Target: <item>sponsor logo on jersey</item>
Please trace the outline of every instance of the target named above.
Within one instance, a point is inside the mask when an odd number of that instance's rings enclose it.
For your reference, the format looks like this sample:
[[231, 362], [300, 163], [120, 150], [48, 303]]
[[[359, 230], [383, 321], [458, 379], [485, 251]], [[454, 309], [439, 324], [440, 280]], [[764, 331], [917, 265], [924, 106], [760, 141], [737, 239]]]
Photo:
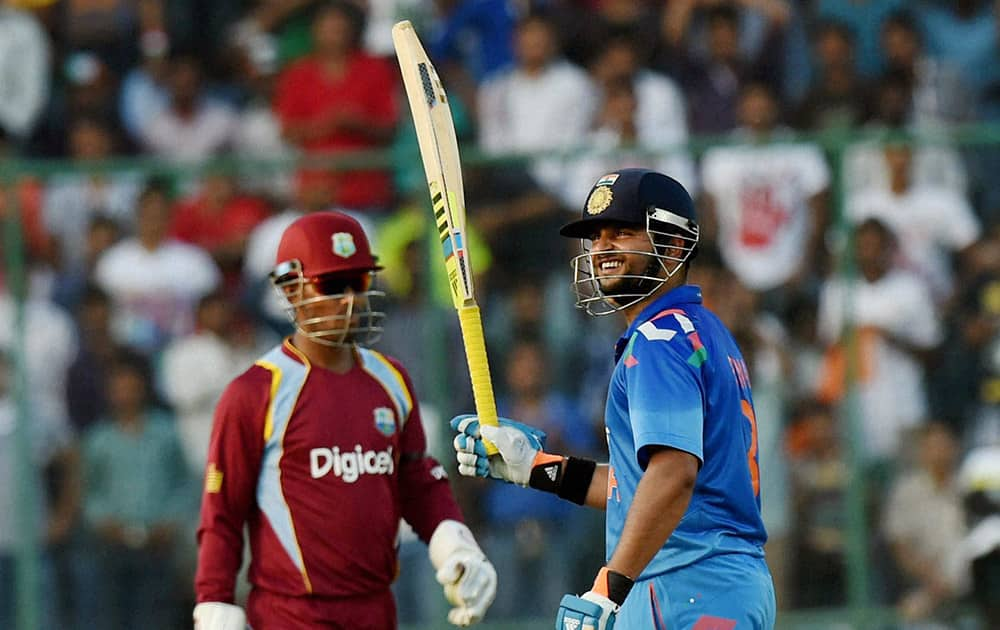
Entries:
[[377, 430], [387, 437], [391, 437], [395, 433], [396, 429], [395, 415], [392, 410], [386, 407], [378, 407], [373, 410], [374, 418], [374, 423]]
[[337, 255], [344, 258], [350, 258], [357, 250], [352, 234], [348, 232], [337, 232], [332, 235], [332, 251]]
[[395, 467], [391, 446], [382, 451], [366, 450], [359, 444], [351, 450], [342, 450], [338, 447], [328, 448], [322, 447], [310, 449], [310, 475], [315, 479], [321, 478], [331, 473], [349, 484], [355, 483], [362, 475], [392, 475]]

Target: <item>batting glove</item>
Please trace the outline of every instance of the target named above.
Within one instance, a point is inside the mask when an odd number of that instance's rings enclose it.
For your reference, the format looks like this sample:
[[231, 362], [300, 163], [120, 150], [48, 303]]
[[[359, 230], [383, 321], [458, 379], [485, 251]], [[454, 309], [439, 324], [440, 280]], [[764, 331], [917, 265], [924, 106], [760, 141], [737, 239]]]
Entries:
[[443, 586], [446, 600], [455, 607], [448, 612], [448, 621], [457, 626], [468, 626], [480, 621], [495, 598], [497, 583], [497, 572], [480, 549], [468, 527], [458, 521], [446, 520], [441, 522], [435, 530], [428, 544], [431, 562], [436, 570], [436, 579]]
[[245, 614], [242, 608], [231, 604], [219, 602], [203, 602], [196, 605], [193, 612], [194, 630], [245, 630], [247, 626]]
[[[451, 420], [451, 427], [459, 433], [452, 442], [457, 454], [459, 473], [465, 476], [491, 477], [504, 480], [522, 486], [528, 486], [536, 459], [543, 451], [546, 435], [543, 431], [506, 418], [498, 418], [499, 426], [482, 425], [476, 415], [460, 415]], [[499, 453], [488, 457], [486, 453], [484, 438], [496, 446]]]
[[601, 569], [591, 590], [581, 596], [566, 594], [560, 604], [555, 626], [556, 630], [613, 630], [616, 616], [625, 600], [633, 584], [633, 579], [605, 567]]

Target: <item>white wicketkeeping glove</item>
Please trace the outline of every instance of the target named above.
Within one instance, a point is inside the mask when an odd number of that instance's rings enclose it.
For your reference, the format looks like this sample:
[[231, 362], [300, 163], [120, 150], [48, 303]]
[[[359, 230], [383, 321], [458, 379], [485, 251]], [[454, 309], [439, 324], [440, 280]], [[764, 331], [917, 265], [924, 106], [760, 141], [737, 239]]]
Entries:
[[448, 621], [457, 626], [468, 626], [481, 620], [495, 598], [497, 583], [497, 572], [481, 550], [467, 526], [455, 520], [445, 520], [440, 523], [433, 533], [428, 545], [431, 563], [436, 570], [436, 580], [444, 586], [445, 598], [455, 607], [448, 612]]
[[194, 630], [245, 630], [247, 626], [245, 614], [242, 608], [235, 605], [219, 602], [203, 602], [196, 605], [193, 612]]
[[[459, 432], [453, 442], [459, 466], [459, 473], [465, 476], [491, 477], [508, 481], [521, 486], [527, 486], [538, 454], [543, 451], [546, 434], [540, 430], [506, 418], [498, 418], [499, 426], [482, 425], [476, 415], [460, 415], [451, 420], [451, 427]], [[499, 453], [487, 458], [484, 438], [495, 445]]]

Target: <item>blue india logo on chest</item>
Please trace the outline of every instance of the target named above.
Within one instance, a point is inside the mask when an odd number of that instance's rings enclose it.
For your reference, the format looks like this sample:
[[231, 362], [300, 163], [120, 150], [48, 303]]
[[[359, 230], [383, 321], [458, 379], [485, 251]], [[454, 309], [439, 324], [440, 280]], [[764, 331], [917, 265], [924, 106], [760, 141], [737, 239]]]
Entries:
[[374, 423], [379, 432], [387, 437], [391, 437], [396, 432], [396, 424], [394, 414], [392, 410], [386, 407], [379, 407], [374, 409]]

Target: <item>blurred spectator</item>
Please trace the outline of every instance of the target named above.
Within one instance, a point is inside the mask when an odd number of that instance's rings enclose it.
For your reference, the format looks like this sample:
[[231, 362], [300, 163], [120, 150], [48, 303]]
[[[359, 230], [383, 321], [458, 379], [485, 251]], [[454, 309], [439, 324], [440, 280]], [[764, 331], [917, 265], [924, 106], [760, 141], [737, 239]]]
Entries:
[[[29, 149], [32, 153], [48, 157], [64, 157], [72, 154], [71, 135], [72, 123], [81, 118], [101, 120], [114, 136], [118, 134], [117, 124], [120, 118], [117, 108], [118, 77], [100, 57], [89, 51], [74, 51], [66, 54], [60, 65], [57, 78], [53, 83], [52, 95], [45, 113], [33, 136]], [[116, 141], [113, 153], [119, 155], [127, 152], [128, 147]]]
[[976, 113], [980, 118], [995, 119], [1000, 110], [1000, 102], [995, 95], [996, 87], [1000, 82], [1000, 70], [994, 62], [1000, 54], [1000, 42], [998, 38], [998, 27], [994, 4], [988, 0], [957, 0], [953, 2], [919, 2], [912, 7], [913, 15], [923, 35], [928, 54], [941, 64], [959, 72], [961, 83], [969, 89], [976, 104]]
[[[47, 228], [58, 244], [57, 257], [60, 269], [69, 270], [83, 264], [86, 255], [88, 226], [96, 216], [109, 218], [123, 228], [130, 228], [134, 222], [134, 207], [142, 185], [142, 175], [138, 172], [121, 171], [104, 174], [99, 172], [88, 173], [84, 170], [54, 176], [47, 182], [44, 203], [44, 215]], [[116, 138], [112, 129], [105, 120], [82, 115], [70, 124], [70, 157], [82, 168], [97, 161], [110, 159], [117, 151]]]
[[160, 5], [162, 0], [76, 0], [64, 4], [60, 13], [59, 36], [69, 50], [87, 50], [97, 54], [116, 74], [123, 74], [136, 60], [136, 48], [143, 10], [148, 10], [148, 5]]
[[792, 415], [793, 421], [789, 442], [789, 449], [795, 529], [792, 561], [793, 607], [808, 608], [842, 606], [847, 602], [846, 527], [846, 494], [851, 472], [840, 450], [839, 428], [829, 408], [813, 401], [802, 401]]
[[229, 147], [233, 142], [237, 122], [236, 113], [227, 105], [205, 95], [203, 88], [203, 70], [200, 62], [195, 56], [179, 55], [170, 61], [168, 80], [170, 88], [170, 103], [168, 108], [155, 117], [148, 120], [148, 125], [142, 129], [143, 142], [150, 152], [169, 159], [182, 160], [199, 160], [207, 158]]
[[905, 5], [907, 0], [818, 0], [814, 5], [814, 14], [818, 19], [836, 21], [848, 26], [854, 34], [857, 49], [856, 59], [857, 69], [863, 78], [871, 78], [877, 76], [884, 68], [884, 60], [879, 47], [881, 28], [886, 19]]
[[78, 338], [71, 319], [67, 313], [39, 295], [25, 291], [3, 276], [4, 267], [0, 267], [0, 351], [10, 354], [21, 331], [16, 326], [16, 300], [23, 300], [23, 336], [28, 401], [35, 413], [55, 423], [66, 423], [68, 415], [65, 396], [68, 370], [78, 351]]
[[[24, 176], [12, 182], [0, 181], [0, 220], [8, 218], [16, 205], [27, 260], [50, 265], [55, 259], [55, 244], [45, 224], [43, 213], [43, 201], [44, 187], [36, 177]], [[8, 160], [13, 157], [15, 148], [9, 134], [0, 125], [0, 161]]]
[[74, 266], [62, 268], [54, 278], [51, 295], [52, 301], [69, 312], [74, 312], [79, 302], [86, 297], [89, 286], [94, 282], [94, 271], [101, 255], [121, 238], [122, 230], [118, 223], [106, 216], [94, 215], [87, 226], [82, 260]]
[[800, 107], [798, 117], [800, 127], [809, 130], [842, 130], [859, 125], [865, 118], [869, 96], [865, 85], [857, 75], [854, 53], [855, 45], [853, 33], [844, 25], [836, 22], [827, 22], [818, 26], [814, 39], [814, 44], [817, 69], [812, 85]]
[[612, 86], [621, 82], [628, 82], [633, 86], [635, 102], [635, 119], [634, 130], [635, 140], [644, 146], [662, 151], [684, 145], [688, 139], [686, 110], [684, 96], [676, 82], [668, 76], [642, 67], [642, 61], [636, 43], [626, 37], [618, 37], [605, 42], [596, 53], [590, 68], [591, 77], [605, 96]]
[[[294, 63], [282, 71], [275, 95], [274, 108], [281, 121], [285, 140], [311, 153], [338, 153], [383, 147], [392, 139], [398, 114], [396, 98], [396, 73], [387, 60], [371, 57], [360, 49], [364, 15], [358, 7], [347, 2], [324, 2], [313, 19], [312, 30], [314, 48], [310, 55]], [[391, 198], [391, 182], [385, 173], [377, 171], [334, 172], [326, 169], [302, 171], [299, 178], [312, 184], [326, 186], [338, 206], [358, 210], [385, 209]]]
[[958, 444], [952, 432], [944, 424], [933, 422], [924, 426], [919, 435], [918, 460], [914, 469], [900, 475], [890, 491], [884, 512], [884, 533], [891, 546], [894, 558], [903, 580], [903, 592], [896, 604], [901, 618], [907, 622], [925, 622], [933, 618], [939, 619], [942, 605], [955, 602], [958, 585], [949, 579], [947, 567], [952, 556], [959, 546], [966, 532], [960, 492], [956, 482]]
[[179, 202], [174, 208], [169, 231], [171, 236], [181, 241], [195, 245], [208, 252], [232, 284], [237, 283], [248, 238], [251, 231], [268, 216], [267, 204], [259, 198], [241, 193], [234, 178], [220, 173], [208, 173], [196, 194]]
[[924, 49], [924, 41], [918, 26], [910, 13], [902, 11], [887, 17], [881, 30], [881, 45], [886, 61], [888, 72], [899, 74], [907, 79], [909, 90], [912, 95], [912, 116], [915, 126], [932, 128], [947, 124], [967, 121], [972, 118], [974, 103], [957, 69], [945, 61], [928, 55]]
[[[582, 69], [562, 59], [557, 38], [549, 19], [540, 15], [532, 15], [523, 19], [517, 26], [515, 44], [516, 66], [495, 76], [480, 86], [478, 100], [479, 141], [482, 148], [490, 154], [498, 154], [568, 149], [580, 143], [592, 123], [595, 107], [595, 88]], [[559, 163], [547, 160], [537, 162], [532, 170], [533, 177], [547, 190], [559, 191], [561, 171]]]
[[[583, 538], [585, 517], [576, 507], [538, 491], [526, 493], [510, 484], [495, 484], [486, 489], [483, 501], [490, 529], [484, 541], [484, 548], [497, 562], [497, 573], [508, 576], [510, 588], [500, 590], [491, 610], [498, 618], [539, 617], [544, 615], [553, 601], [570, 586], [571, 578], [578, 574], [574, 559], [577, 546], [593, 544]], [[498, 412], [505, 417], [523, 417], [548, 435], [547, 448], [571, 448], [594, 454], [598, 447], [596, 430], [570, 401], [549, 387], [547, 378], [549, 361], [540, 343], [523, 339], [509, 349], [504, 374], [503, 395], [498, 402]]]
[[121, 83], [118, 104], [123, 128], [136, 145], [143, 144], [143, 133], [170, 105], [171, 96], [168, 82], [170, 66], [169, 62], [170, 42], [166, 34], [161, 31], [154, 31], [144, 35], [140, 41], [141, 58], [139, 63], [131, 67], [125, 75]]
[[661, 5], [666, 3], [626, 0], [603, 0], [584, 4], [589, 10], [579, 11], [579, 3], [567, 2], [538, 3], [553, 15], [562, 46], [570, 60], [588, 66], [610, 40], [625, 39], [633, 43], [640, 60], [640, 65], [646, 65], [659, 47]]
[[[890, 169], [884, 153], [885, 136], [900, 135], [908, 126], [911, 95], [906, 78], [897, 73], [883, 76], [873, 88], [874, 112], [866, 125], [867, 136], [849, 145], [843, 153], [843, 166], [845, 174], [842, 180], [846, 194], [871, 190], [888, 190], [890, 186]], [[930, 136], [927, 143], [914, 144], [909, 177], [914, 185], [949, 189], [963, 195], [967, 192], [969, 178], [962, 156], [940, 136]]]
[[[391, 30], [395, 23], [404, 19], [409, 19], [420, 33], [427, 32], [423, 27], [430, 24], [438, 2], [428, 2], [424, 0], [366, 0], [364, 4], [366, 8], [365, 30], [363, 38], [365, 50], [374, 56], [394, 58], [395, 54]], [[292, 4], [284, 1], [280, 4]]]
[[202, 296], [218, 287], [220, 280], [219, 270], [208, 254], [199, 248], [168, 238], [168, 228], [171, 215], [170, 200], [165, 191], [156, 184], [143, 191], [138, 204], [136, 236], [122, 240], [103, 253], [97, 262], [95, 277], [96, 283], [112, 297], [116, 314], [115, 328], [116, 338], [126, 344], [146, 352], [158, 350], [174, 336], [186, 334], [193, 329], [195, 305]]
[[931, 385], [934, 396], [934, 413], [951, 422], [954, 427], [965, 435], [967, 443], [971, 445], [1000, 441], [1000, 238], [994, 237], [975, 244], [969, 253], [970, 270], [952, 304], [948, 337], [942, 347], [932, 375]]
[[[18, 449], [22, 446], [16, 436], [17, 408], [12, 393], [14, 383], [12, 367], [4, 351], [0, 349], [0, 479], [5, 480], [0, 485], [0, 628], [16, 628], [17, 576], [15, 557], [26, 535], [45, 546], [64, 542], [69, 535], [79, 507], [79, 463], [73, 439], [73, 432], [63, 419], [33, 412], [21, 418], [27, 438], [26, 469], [19, 469]], [[55, 591], [55, 578], [49, 556], [43, 551], [37, 585], [48, 601], [54, 603], [60, 594]], [[45, 625], [55, 627], [54, 606], [43, 606], [38, 619]], [[24, 496], [32, 496], [34, 512], [28, 519], [22, 518], [28, 506], [24, 501]], [[55, 484], [47, 484], [46, 473], [49, 469], [58, 471]]]
[[[670, 74], [677, 76], [687, 96], [692, 132], [698, 134], [722, 133], [732, 130], [738, 123], [738, 101], [747, 82], [753, 80], [767, 80], [775, 87], [780, 86], [781, 41], [782, 31], [789, 16], [787, 4], [781, 0], [764, 0], [761, 13], [749, 8], [750, 2], [724, 2], [706, 3], [702, 8], [696, 0], [682, 0], [669, 3], [663, 15], [663, 29], [668, 51], [661, 62]], [[741, 41], [743, 18], [752, 23], [754, 17], [763, 17], [763, 27], [755, 45], [745, 45]], [[696, 16], [703, 25], [700, 36], [692, 35], [692, 21]]]
[[29, 136], [46, 105], [50, 80], [51, 52], [48, 37], [41, 23], [31, 12], [18, 9], [8, 0], [2, 0], [0, 4], [0, 75], [3, 79], [0, 83], [0, 128], [13, 137], [23, 140]]
[[[233, 148], [240, 157], [270, 162], [281, 160], [290, 161], [293, 151], [283, 138], [281, 123], [272, 107], [277, 78], [277, 48], [273, 37], [254, 31], [235, 35], [230, 47], [236, 58], [238, 79], [249, 97], [240, 111], [235, 133]], [[241, 186], [246, 190], [285, 199], [292, 195], [292, 184], [289, 167], [275, 167], [249, 168], [241, 177]]]
[[854, 278], [832, 275], [823, 285], [819, 300], [819, 336], [828, 347], [821, 394], [826, 403], [842, 399], [849, 377], [858, 386], [861, 442], [865, 457], [871, 464], [883, 464], [898, 456], [900, 443], [906, 431], [922, 423], [927, 415], [924, 361], [941, 340], [940, 322], [928, 288], [921, 278], [895, 264], [898, 241], [891, 229], [879, 219], [868, 218], [854, 229], [854, 256], [858, 275]]
[[515, 61], [512, 47], [516, 19], [514, 2], [510, 0], [437, 0], [435, 4], [440, 15], [429, 49], [429, 53], [434, 62], [460, 67], [477, 83], [481, 83], [506, 69]]
[[744, 89], [740, 102], [740, 128], [734, 137], [748, 143], [712, 148], [705, 153], [700, 171], [706, 204], [711, 210], [703, 218], [710, 239], [717, 228], [719, 253], [729, 269], [749, 288], [758, 291], [771, 291], [763, 306], [781, 311], [797, 290], [804, 290], [811, 275], [825, 265], [823, 235], [827, 225], [826, 191], [830, 183], [830, 174], [823, 154], [815, 145], [784, 140], [788, 133], [780, 124], [778, 104], [771, 89], [762, 83], [751, 83]]
[[951, 297], [954, 288], [951, 259], [956, 256], [961, 258], [963, 251], [970, 247], [980, 235], [979, 223], [968, 200], [961, 193], [949, 188], [923, 184], [913, 180], [914, 150], [905, 142], [895, 141], [884, 144], [884, 157], [888, 170], [889, 185], [887, 189], [874, 188], [848, 196], [844, 210], [848, 220], [855, 225], [868, 218], [876, 218], [888, 225], [897, 236], [903, 267], [919, 275], [930, 289], [937, 303], [942, 303]]
[[95, 285], [88, 284], [84, 289], [75, 311], [78, 336], [80, 340], [80, 350], [68, 371], [66, 391], [70, 420], [75, 430], [81, 433], [108, 412], [105, 385], [113, 358], [121, 352], [122, 348], [112, 336], [111, 325], [113, 315], [110, 297]]
[[174, 425], [164, 413], [149, 406], [151, 389], [148, 364], [136, 354], [121, 354], [114, 359], [106, 383], [109, 408], [106, 418], [88, 430], [83, 440], [84, 488], [83, 508], [89, 543], [81, 551], [88, 560], [80, 565], [78, 592], [79, 621], [96, 630], [127, 628], [164, 629], [174, 627], [168, 611], [175, 605], [176, 594], [172, 588], [171, 553], [192, 489]]
[[172, 406], [176, 415], [178, 436], [190, 473], [194, 477], [200, 477], [205, 467], [215, 405], [229, 381], [249, 367], [259, 354], [256, 348], [242, 346], [237, 343], [240, 328], [234, 305], [220, 293], [210, 293], [201, 299], [197, 307], [196, 330], [192, 334], [175, 339], [165, 348], [162, 360], [161, 384], [166, 399]]
[[[672, 134], [670, 125], [662, 128], [667, 132], [652, 135], [677, 135], [672, 142], [656, 141], [641, 134], [640, 105], [636, 86], [630, 78], [621, 78], [605, 84], [602, 105], [596, 120], [596, 128], [584, 137], [588, 150], [579, 152], [579, 157], [569, 158], [565, 163], [564, 185], [560, 197], [565, 207], [575, 208], [580, 199], [584, 199], [595, 181], [604, 173], [631, 166], [653, 168], [674, 177], [693, 193], [697, 190], [693, 161], [684, 149], [672, 149], [687, 142], [682, 102], [678, 101], [681, 128]], [[656, 111], [664, 111], [663, 107], [656, 107]]]
[[962, 461], [958, 474], [958, 484], [964, 503], [968, 532], [955, 551], [953, 567], [956, 580], [964, 590], [970, 591], [973, 603], [979, 609], [986, 628], [1000, 627], [1000, 599], [996, 595], [1000, 590], [1000, 445], [994, 444], [982, 444], [972, 449]]

